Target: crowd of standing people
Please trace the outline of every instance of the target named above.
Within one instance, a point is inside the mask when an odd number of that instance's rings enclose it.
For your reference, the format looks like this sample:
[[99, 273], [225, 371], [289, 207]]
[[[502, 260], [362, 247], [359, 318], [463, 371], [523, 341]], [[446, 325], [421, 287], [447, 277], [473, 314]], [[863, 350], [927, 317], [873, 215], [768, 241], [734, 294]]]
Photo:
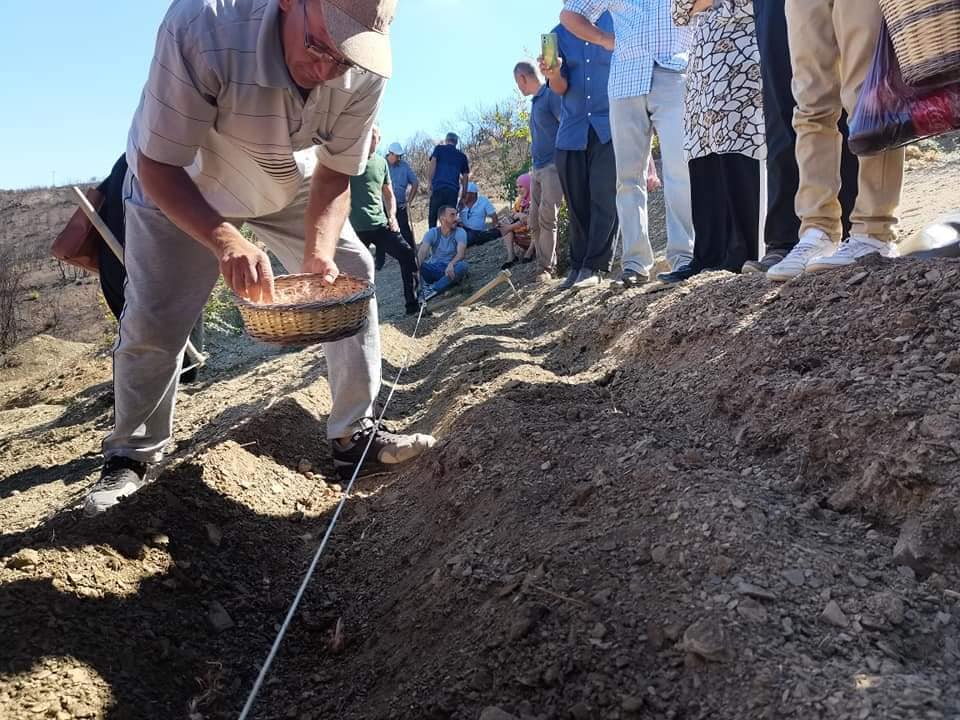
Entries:
[[[430, 232], [442, 207], [458, 208], [468, 247], [503, 238], [507, 268], [518, 262], [537, 262], [537, 280], [548, 283], [557, 275], [557, 217], [565, 200], [570, 224], [570, 271], [558, 287], [582, 289], [599, 285], [612, 273], [617, 236], [623, 240], [616, 285], [629, 288], [651, 281], [655, 262], [648, 221], [648, 190], [659, 185], [652, 152], [653, 138], [658, 140], [666, 214], [666, 259], [670, 269], [655, 276], [662, 283], [682, 282], [706, 269], [765, 274], [776, 281], [850, 264], [866, 254], [896, 255], [895, 230], [903, 170], [903, 152], [896, 150], [860, 160], [847, 149], [846, 117], [851, 115], [875, 49], [882, 18], [877, 0], [598, 0], [564, 0], [556, 28], [557, 58], [517, 62], [513, 76], [521, 95], [530, 98], [531, 168], [519, 180], [517, 205], [513, 217], [501, 217], [470, 180], [470, 164], [453, 132], [430, 154]], [[394, 142], [392, 155], [404, 187], [418, 188], [418, 181], [400, 157], [403, 148]]]

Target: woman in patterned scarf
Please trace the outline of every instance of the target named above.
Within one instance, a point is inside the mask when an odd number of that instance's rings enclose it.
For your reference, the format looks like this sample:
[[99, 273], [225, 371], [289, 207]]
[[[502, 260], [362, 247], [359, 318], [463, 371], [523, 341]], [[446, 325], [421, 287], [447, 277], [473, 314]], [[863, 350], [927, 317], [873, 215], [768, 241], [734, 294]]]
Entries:
[[694, 257], [690, 264], [657, 276], [663, 282], [680, 282], [704, 270], [719, 269], [739, 272], [746, 260], [756, 259], [759, 247], [761, 177], [760, 162], [766, 156], [759, 53], [756, 39], [752, 0], [674, 0], [673, 17], [677, 25], [695, 24], [689, 64], [685, 102], [685, 148], [689, 163], [695, 243]]
[[531, 177], [529, 173], [524, 173], [518, 177], [516, 181], [517, 197], [513, 207], [513, 215], [509, 221], [502, 223], [499, 227], [507, 254], [507, 259], [500, 269], [508, 269], [518, 262], [530, 263], [535, 257], [535, 247], [532, 243], [531, 236], [528, 225], [529, 211], [531, 200]]

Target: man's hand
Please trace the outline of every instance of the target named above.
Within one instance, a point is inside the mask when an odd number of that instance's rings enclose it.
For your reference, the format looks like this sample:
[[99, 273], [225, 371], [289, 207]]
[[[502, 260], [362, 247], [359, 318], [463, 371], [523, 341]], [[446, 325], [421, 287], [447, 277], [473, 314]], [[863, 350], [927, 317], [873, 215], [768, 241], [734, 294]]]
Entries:
[[399, 229], [399, 224], [395, 216], [391, 216], [388, 220], [388, 229], [392, 232], [399, 232], [400, 228]]
[[691, 11], [691, 14], [697, 14], [704, 11], [712, 8], [715, 0], [696, 0]]
[[321, 276], [325, 284], [333, 284], [339, 276], [340, 272], [338, 267], [332, 258], [311, 257], [305, 259], [302, 271], [304, 273], [317, 274]]
[[265, 252], [261, 250], [244, 238], [233, 224], [225, 223], [216, 230], [214, 240], [219, 250], [219, 258], [220, 270], [226, 283], [237, 295], [255, 303], [265, 304], [272, 303], [274, 298], [274, 281], [270, 262]]
[[538, 59], [538, 65], [541, 72], [547, 81], [554, 83], [561, 77], [561, 71], [563, 60], [560, 56], [557, 59], [557, 63], [552, 66], [547, 66], [543, 57], [541, 55]]
[[615, 48], [615, 36], [613, 33], [605, 32], [603, 34], [602, 40], [599, 44], [605, 49], [611, 52], [613, 52]]
[[451, 261], [448, 265], [445, 272], [446, 276], [452, 281], [456, 281], [455, 265], [455, 261]]

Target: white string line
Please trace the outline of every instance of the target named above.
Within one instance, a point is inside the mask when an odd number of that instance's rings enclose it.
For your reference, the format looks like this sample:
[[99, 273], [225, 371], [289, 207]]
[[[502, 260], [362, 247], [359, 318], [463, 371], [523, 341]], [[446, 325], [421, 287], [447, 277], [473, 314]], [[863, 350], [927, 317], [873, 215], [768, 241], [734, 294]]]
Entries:
[[246, 720], [251, 710], [288, 629], [294, 617], [329, 539], [355, 483], [376, 434], [376, 430], [383, 418], [399, 383], [400, 378], [407, 367], [426, 304], [422, 303], [409, 347], [379, 416], [358, 463], [329, 524], [320, 545], [317, 550], [267, 657], [261, 669], [238, 719]]

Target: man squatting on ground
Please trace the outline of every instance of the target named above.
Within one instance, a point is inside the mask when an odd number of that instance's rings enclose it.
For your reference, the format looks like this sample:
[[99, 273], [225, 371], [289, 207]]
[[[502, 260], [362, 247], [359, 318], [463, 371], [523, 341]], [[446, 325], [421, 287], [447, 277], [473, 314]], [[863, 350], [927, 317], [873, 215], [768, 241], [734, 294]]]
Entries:
[[[103, 512], [143, 485], [149, 463], [157, 462], [171, 437], [180, 363], [189, 333], [220, 274], [235, 292], [253, 300], [272, 300], [272, 278], [268, 256], [242, 236], [238, 228], [245, 221], [291, 272], [317, 273], [332, 283], [341, 271], [372, 282], [374, 261], [349, 224], [349, 178], [365, 170], [371, 131], [392, 68], [389, 31], [396, 0], [182, 0], [171, 6], [161, 25], [146, 86], [130, 130], [127, 153], [130, 168], [125, 180], [127, 289], [125, 308], [114, 353], [115, 427], [104, 442], [105, 467], [84, 505], [88, 514]], [[391, 435], [371, 420], [382, 378], [377, 305], [373, 300], [367, 327], [354, 337], [324, 345], [332, 399], [327, 428], [336, 468], [342, 477], [352, 474], [367, 440], [373, 435], [370, 459], [389, 466], [415, 457], [435, 443], [430, 435]]]

